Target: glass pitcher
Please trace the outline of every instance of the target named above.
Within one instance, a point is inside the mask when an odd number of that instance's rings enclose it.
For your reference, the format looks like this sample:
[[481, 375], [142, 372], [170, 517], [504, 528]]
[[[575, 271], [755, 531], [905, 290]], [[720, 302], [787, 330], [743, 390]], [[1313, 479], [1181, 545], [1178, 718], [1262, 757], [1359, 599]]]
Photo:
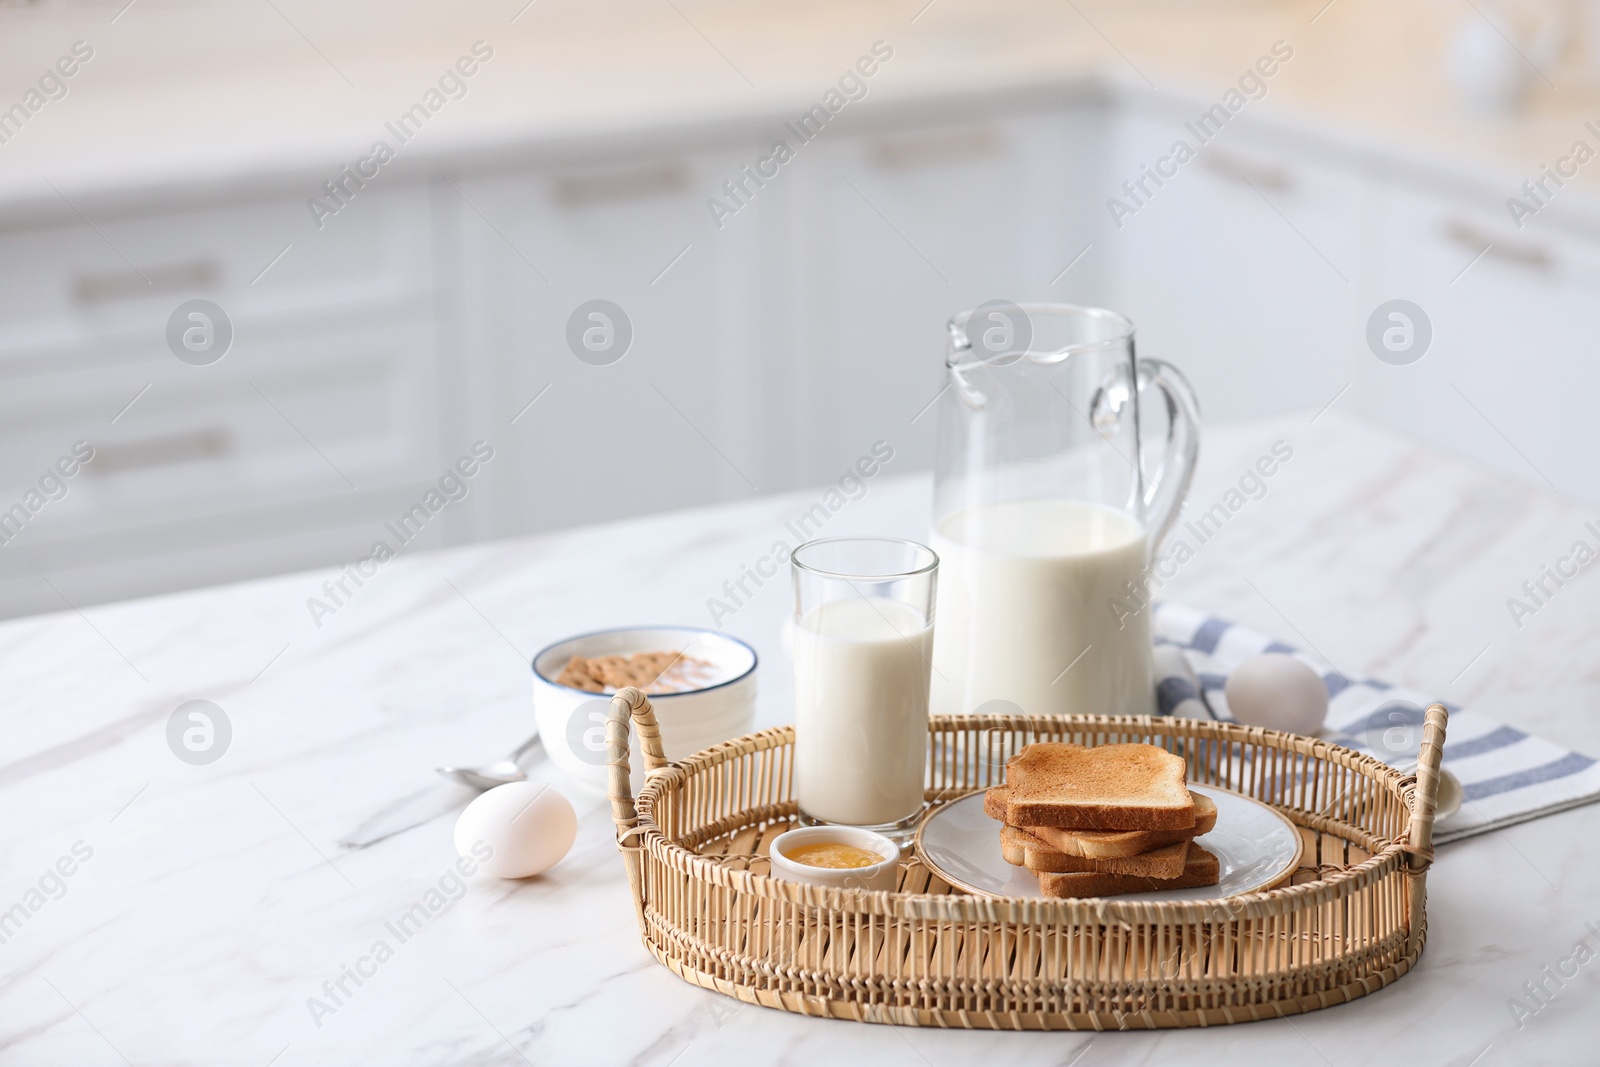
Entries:
[[1134, 326], [1113, 311], [1065, 305], [1023, 305], [994, 301], [950, 320], [946, 386], [940, 398], [932, 545], [942, 562], [937, 598], [931, 709], [935, 715], [1012, 709], [1037, 714], [1153, 714], [1156, 708], [1147, 570], [1153, 552], [1176, 517], [1190, 482], [1198, 448], [1198, 406], [1183, 375], [1162, 361], [1135, 358]]

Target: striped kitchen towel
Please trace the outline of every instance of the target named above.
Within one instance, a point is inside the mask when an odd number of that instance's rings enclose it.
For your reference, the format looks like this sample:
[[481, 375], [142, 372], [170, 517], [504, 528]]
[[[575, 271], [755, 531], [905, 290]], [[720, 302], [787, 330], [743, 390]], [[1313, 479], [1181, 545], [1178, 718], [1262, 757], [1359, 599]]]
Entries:
[[[1425, 694], [1373, 679], [1351, 680], [1319, 658], [1246, 628], [1176, 604], [1158, 604], [1154, 615], [1160, 713], [1231, 721], [1223, 689], [1231, 669], [1249, 657], [1264, 652], [1289, 652], [1312, 667], [1322, 678], [1331, 698], [1323, 738], [1372, 755], [1398, 767], [1416, 761], [1426, 706], [1436, 701]], [[1465, 799], [1459, 811], [1435, 824], [1435, 843], [1444, 843], [1600, 800], [1600, 763], [1481, 715], [1439, 700], [1451, 712], [1443, 763], [1462, 783]], [[1161, 652], [1164, 645], [1181, 651], [1181, 656]]]

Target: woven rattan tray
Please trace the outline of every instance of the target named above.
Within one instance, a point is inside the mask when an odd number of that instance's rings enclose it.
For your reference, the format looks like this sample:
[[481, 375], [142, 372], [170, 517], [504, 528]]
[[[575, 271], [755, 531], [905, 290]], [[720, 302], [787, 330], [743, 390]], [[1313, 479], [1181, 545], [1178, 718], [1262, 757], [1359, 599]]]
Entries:
[[[897, 893], [818, 888], [769, 878], [766, 846], [794, 823], [792, 726], [736, 738], [671, 765], [665, 761], [653, 709], [644, 694], [629, 687], [614, 697], [608, 727], [611, 803], [641, 932], [648, 950], [683, 979], [751, 1003], [808, 1015], [893, 1024], [1027, 1030], [1151, 1028], [1212, 1025], [1283, 1016], [1337, 1004], [1379, 989], [1407, 972], [1422, 952], [1434, 801], [1448, 716], [1439, 704], [1428, 709], [1416, 776], [1405, 776], [1372, 757], [1312, 738], [1228, 724], [1174, 718], [977, 715], [934, 718], [927, 795], [934, 806], [998, 781], [1007, 757], [1033, 741], [1068, 741], [1090, 745], [1143, 740], [1186, 755], [1190, 781], [1234, 789], [1279, 808], [1300, 829], [1306, 848], [1290, 883], [1268, 891], [1212, 901], [1036, 900], [971, 896], [953, 889], [912, 858], [904, 863]], [[638, 730], [649, 778], [635, 802], [629, 771], [629, 720]]]

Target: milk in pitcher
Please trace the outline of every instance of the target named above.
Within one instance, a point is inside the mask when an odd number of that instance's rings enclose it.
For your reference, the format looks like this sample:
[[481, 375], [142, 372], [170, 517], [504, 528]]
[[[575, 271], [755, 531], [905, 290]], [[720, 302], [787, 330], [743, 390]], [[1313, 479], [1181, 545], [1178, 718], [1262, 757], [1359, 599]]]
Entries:
[[1113, 611], [1112, 601], [1126, 602], [1129, 589], [1143, 590], [1148, 551], [1147, 532], [1135, 518], [1114, 507], [1090, 501], [1040, 498], [989, 503], [955, 511], [937, 522], [931, 545], [942, 560], [936, 614], [940, 624], [933, 661], [932, 711], [939, 714], [971, 713], [989, 701], [1006, 700], [1034, 714], [1153, 714], [1150, 611]]

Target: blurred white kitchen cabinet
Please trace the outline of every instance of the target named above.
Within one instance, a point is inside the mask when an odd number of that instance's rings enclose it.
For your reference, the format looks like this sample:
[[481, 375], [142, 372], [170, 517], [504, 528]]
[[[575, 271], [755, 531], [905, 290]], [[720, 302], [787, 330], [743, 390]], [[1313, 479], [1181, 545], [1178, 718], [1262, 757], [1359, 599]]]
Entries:
[[[0, 226], [0, 510], [13, 515], [0, 555], [0, 614], [17, 614], [356, 559], [384, 534], [383, 522], [407, 509], [440, 474], [442, 429], [452, 407], [438, 368], [431, 214], [426, 186], [369, 189], [318, 231], [300, 193], [221, 203], [198, 200], [188, 210], [142, 213], [82, 206], [89, 217]], [[180, 304], [196, 297], [216, 302], [233, 326], [231, 349], [204, 367], [181, 362], [166, 344], [167, 320]], [[66, 483], [65, 494], [18, 519], [14, 509], [79, 439], [93, 447], [96, 458]], [[457, 518], [446, 509], [416, 542], [442, 544]]]
[[831, 128], [791, 164], [798, 193], [790, 223], [796, 274], [784, 336], [794, 356], [782, 362], [792, 403], [775, 413], [774, 431], [788, 439], [789, 482], [808, 486], [834, 480], [880, 438], [895, 447], [894, 470], [908, 471], [932, 466], [936, 413], [929, 406], [942, 389], [947, 322], [953, 314], [991, 300], [1065, 300], [1094, 304], [1104, 298], [1093, 205], [1107, 114], [1089, 102], [1068, 102], [1041, 113], [994, 111], [955, 121], [880, 120], [841, 137]]
[[[610, 159], [551, 161], [445, 180], [454, 208], [458, 364], [470, 378], [472, 432], [495, 443], [497, 458], [483, 476], [486, 490], [476, 532], [500, 536], [696, 505], [790, 487], [773, 477], [774, 459], [790, 443], [773, 432], [782, 398], [769, 393], [767, 378], [782, 344], [762, 328], [778, 269], [763, 249], [768, 217], [747, 210], [719, 229], [705, 203], [760, 154], [760, 143], [752, 140], [747, 148], [713, 148], [660, 155], [617, 150]], [[786, 193], [777, 183], [757, 195], [760, 206], [776, 208]], [[595, 299], [622, 309], [619, 321], [609, 311], [572, 317]], [[586, 331], [597, 348], [592, 354], [582, 341]]]
[[[955, 312], [995, 298], [1098, 297], [1093, 266], [1051, 288], [1093, 237], [1086, 204], [1105, 116], [1086, 103], [1029, 114], [991, 106], [959, 120], [934, 123], [919, 114], [888, 110], [859, 125], [835, 124], [804, 145], [782, 130], [674, 155], [633, 154], [626, 162], [550, 162], [451, 180], [459, 229], [457, 339], [474, 380], [471, 420], [509, 457], [489, 472], [482, 535], [536, 530], [833, 481], [881, 438], [894, 444], [896, 469], [913, 470], [931, 463], [934, 417], [924, 412], [941, 387], [946, 320]], [[609, 365], [590, 365], [574, 355], [566, 332], [571, 313], [594, 298], [621, 306], [634, 330], [627, 355]], [[768, 153], [774, 132], [796, 147], [795, 156], [759, 188], [746, 179], [741, 204], [722, 187]], [[706, 206], [712, 196], [738, 210], [717, 220]]]
[[[1147, 101], [1123, 113], [1117, 125], [1110, 172], [1094, 208], [1109, 221], [1108, 198], [1116, 197], [1133, 209], [1110, 234], [1113, 305], [1134, 319], [1141, 353], [1174, 361], [1193, 382], [1206, 420], [1250, 418], [1296, 406], [1322, 407], [1346, 385], [1362, 360], [1372, 361], [1361, 338], [1369, 299], [1372, 242], [1366, 233], [1377, 188], [1358, 158], [1339, 160], [1242, 112], [1204, 144], [1184, 125], [1205, 109], [1203, 102]], [[1199, 151], [1159, 188], [1148, 178], [1136, 201], [1122, 186], [1141, 177], [1181, 139]]]
[[1420, 306], [1431, 324], [1431, 345], [1419, 361], [1398, 367], [1374, 362], [1356, 407], [1401, 428], [1498, 467], [1519, 478], [1591, 501], [1600, 500], [1600, 478], [1592, 448], [1575, 447], [1574, 429], [1591, 425], [1600, 383], [1600, 345], [1594, 330], [1600, 319], [1600, 212], [1571, 190], [1518, 230], [1505, 207], [1506, 190], [1397, 179], [1389, 191], [1380, 230], [1384, 245], [1381, 299], [1407, 299]]
[[[204, 193], [181, 207], [139, 209], [137, 196], [74, 203], [0, 218], [0, 514], [20, 501], [79, 438], [94, 445], [98, 459], [0, 545], [0, 617], [358, 559], [480, 438], [496, 450], [461, 499], [431, 519], [414, 547], [513, 535], [832, 482], [881, 438], [895, 447], [894, 471], [930, 465], [948, 317], [991, 299], [1061, 301], [1112, 306], [1135, 320], [1142, 353], [1174, 360], [1193, 381], [1209, 422], [1340, 404], [1578, 497], [1600, 500], [1600, 477], [1570, 440], [1600, 382], [1588, 335], [1600, 309], [1600, 210], [1572, 189], [1519, 231], [1504, 215], [1504, 193], [1270, 116], [1243, 111], [1161, 185], [1128, 192], [1207, 106], [1207, 101], [1135, 91], [1108, 96], [1081, 86], [1040, 92], [881, 102], [842, 113], [758, 188], [745, 176], [783, 132], [782, 117], [553, 145], [503, 145], [373, 182], [318, 229], [305, 207], [321, 176], [243, 194]], [[179, 362], [164, 338], [169, 315], [191, 297], [217, 302], [234, 324], [233, 350], [209, 367]], [[1368, 316], [1390, 298], [1415, 300], [1432, 320], [1432, 349], [1412, 366], [1381, 364], [1365, 342]], [[719, 219], [707, 207], [712, 197], [738, 209]]]

